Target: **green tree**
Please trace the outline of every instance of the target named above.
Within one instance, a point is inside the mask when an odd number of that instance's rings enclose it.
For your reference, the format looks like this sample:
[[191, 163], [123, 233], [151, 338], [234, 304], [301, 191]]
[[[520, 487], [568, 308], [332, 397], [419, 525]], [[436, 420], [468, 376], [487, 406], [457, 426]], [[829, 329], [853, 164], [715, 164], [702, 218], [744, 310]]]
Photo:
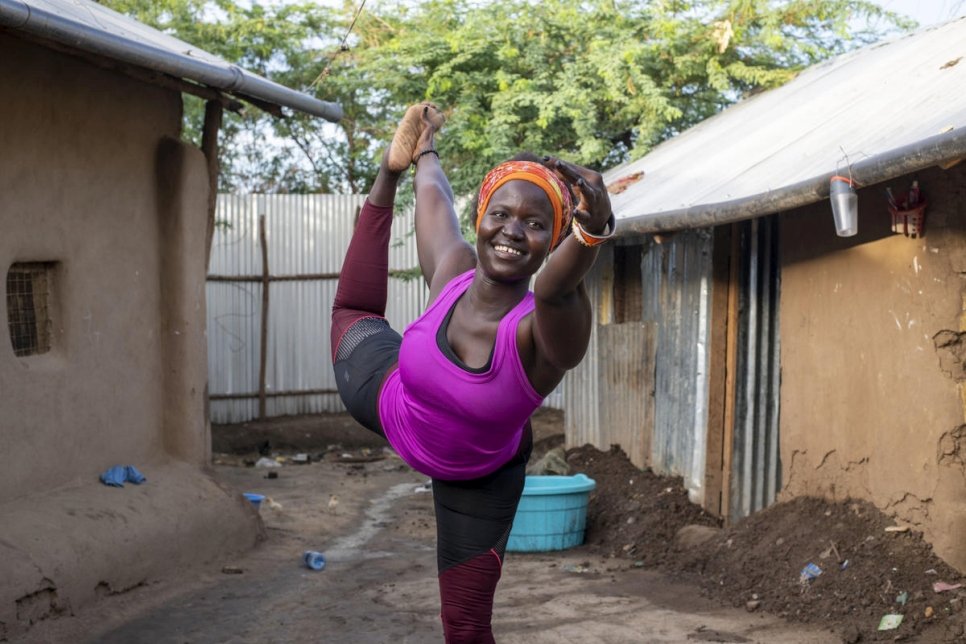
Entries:
[[383, 3], [358, 26], [359, 40], [354, 64], [365, 71], [374, 86], [385, 88], [398, 106], [426, 97], [450, 111], [450, 121], [440, 146], [457, 191], [472, 191], [488, 167], [522, 149], [554, 154], [600, 169], [644, 154], [658, 142], [688, 128], [747, 95], [783, 84], [808, 65], [878, 39], [889, 31], [910, 26], [865, 0], [587, 0], [575, 3], [569, 0], [500, 0], [484, 3], [467, 0], [430, 0], [420, 3]]
[[[336, 40], [329, 34], [344, 33], [344, 13], [309, 1], [265, 4], [232, 0], [98, 0], [103, 4], [249, 70], [298, 89], [306, 89], [324, 65], [324, 57]], [[260, 192], [342, 191], [346, 184], [340, 177], [342, 161], [326, 161], [337, 146], [326, 146], [319, 157], [306, 143], [324, 132], [327, 139], [338, 141], [342, 135], [338, 126], [325, 127], [319, 119], [312, 119], [311, 132], [302, 132], [290, 126], [287, 119], [281, 120], [247, 106], [241, 113], [227, 113], [221, 133], [222, 189], [246, 190]], [[185, 99], [184, 139], [200, 144], [204, 108], [202, 100], [190, 96]]]
[[[358, 6], [349, 0], [339, 9], [308, 2], [262, 5], [234, 0], [102, 0], [105, 4], [279, 82], [343, 105], [347, 117], [336, 127], [298, 113], [280, 121], [253, 110], [226, 119], [224, 140], [225, 188], [271, 191], [365, 191], [374, 176], [380, 155], [406, 105], [429, 98], [446, 110], [450, 119], [439, 147], [456, 192], [471, 193], [487, 168], [521, 150], [553, 154], [600, 169], [644, 154], [655, 144], [686, 129], [743, 97], [783, 84], [807, 66], [911, 26], [867, 0], [494, 0], [393, 0], [365, 7], [345, 48], [339, 47]], [[186, 137], [198, 137], [201, 109], [194, 103], [186, 110]]]

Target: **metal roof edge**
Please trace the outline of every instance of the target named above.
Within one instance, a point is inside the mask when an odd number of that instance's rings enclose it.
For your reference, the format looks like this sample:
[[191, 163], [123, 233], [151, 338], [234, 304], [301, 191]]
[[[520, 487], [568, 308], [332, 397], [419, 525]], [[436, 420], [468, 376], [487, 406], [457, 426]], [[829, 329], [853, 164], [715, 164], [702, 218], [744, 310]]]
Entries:
[[[827, 173], [780, 188], [730, 201], [701, 205], [653, 214], [640, 214], [618, 219], [617, 237], [649, 233], [665, 233], [713, 226], [746, 220], [796, 208], [817, 202], [829, 196], [829, 178], [835, 174], [834, 168]], [[852, 178], [859, 187], [876, 184], [935, 165], [966, 157], [966, 128], [939, 134], [859, 161], [850, 166]]]
[[0, 26], [4, 26], [79, 49], [210, 86], [220, 90], [239, 93], [336, 122], [343, 117], [342, 107], [338, 104], [319, 100], [229, 64], [225, 67], [122, 37], [72, 21], [62, 16], [38, 9], [19, 0], [0, 0]]

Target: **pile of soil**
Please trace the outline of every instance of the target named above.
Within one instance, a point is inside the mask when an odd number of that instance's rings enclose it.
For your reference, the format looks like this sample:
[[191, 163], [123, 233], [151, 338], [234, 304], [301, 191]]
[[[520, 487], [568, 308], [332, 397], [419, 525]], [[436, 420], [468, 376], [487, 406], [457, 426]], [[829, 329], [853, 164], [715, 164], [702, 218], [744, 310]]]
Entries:
[[[699, 530], [704, 543], [681, 542], [681, 528], [692, 525], [717, 526], [719, 522], [689, 502], [680, 478], [659, 476], [650, 471], [637, 469], [617, 447], [605, 452], [586, 446], [568, 451], [568, 461], [575, 471], [583, 471], [598, 482], [588, 504], [587, 548], [601, 553], [634, 560], [636, 564], [691, 578], [707, 596], [751, 610], [764, 610], [794, 621], [818, 624], [839, 634], [845, 642], [876, 641], [966, 642], [966, 588], [937, 593], [933, 588], [934, 582], [966, 583], [966, 579], [937, 557], [917, 531], [886, 532], [895, 522], [866, 501], [849, 500], [836, 502], [813, 498], [799, 498], [774, 505], [723, 530]], [[904, 615], [898, 630], [877, 631], [880, 620], [886, 614]], [[823, 572], [811, 580], [802, 580], [802, 570], [812, 562]]]
[[634, 466], [618, 446], [612, 446], [609, 452], [603, 452], [589, 445], [567, 451], [567, 461], [572, 471], [585, 473], [596, 482], [596, 487], [589, 497], [585, 541], [591, 550], [608, 556], [629, 558], [647, 567], [664, 567], [677, 557], [673, 543], [677, 533], [683, 526], [695, 524], [717, 527], [721, 522], [690, 501], [680, 478], [660, 476], [647, 469], [643, 471]]

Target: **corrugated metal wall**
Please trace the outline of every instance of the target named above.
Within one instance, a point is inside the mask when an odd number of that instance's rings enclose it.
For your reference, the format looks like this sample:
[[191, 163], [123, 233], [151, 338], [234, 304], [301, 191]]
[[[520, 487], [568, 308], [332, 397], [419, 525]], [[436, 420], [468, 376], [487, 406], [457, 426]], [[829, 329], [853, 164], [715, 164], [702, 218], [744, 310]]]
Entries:
[[[646, 405], [651, 395], [642, 384], [641, 401], [628, 402], [625, 394], [613, 395], [605, 381], [609, 374], [626, 370], [626, 365], [602, 364], [632, 351], [638, 354], [636, 337], [607, 328], [625, 326], [612, 323], [614, 291], [613, 251], [605, 248], [587, 281], [599, 317], [585, 360], [564, 379], [567, 443], [572, 446], [589, 443], [606, 450], [613, 443], [620, 443], [629, 455], [650, 444], [648, 463], [657, 472], [682, 476], [692, 501], [703, 505], [707, 450], [713, 250], [713, 229], [680, 232], [659, 245], [640, 238], [645, 245], [642, 257], [643, 323], [655, 326], [656, 342], [653, 364], [641, 363], [640, 370], [653, 370], [653, 412]], [[737, 326], [738, 334], [734, 423], [729, 515], [733, 518], [746, 516], [773, 503], [782, 478], [778, 447], [779, 436], [780, 338], [778, 320], [781, 269], [777, 256], [777, 218], [768, 218], [739, 223], [740, 252], [732, 261], [739, 261]], [[629, 407], [623, 415], [605, 410], [614, 403]], [[613, 427], [615, 418], [640, 427]], [[650, 381], [643, 372], [638, 382]]]
[[780, 276], [778, 217], [773, 216], [740, 223], [738, 227], [740, 231], [738, 336], [733, 457], [730, 489], [730, 518], [736, 519], [760, 510], [774, 502], [781, 482], [781, 468], [779, 450], [780, 348], [779, 312]]
[[[606, 450], [600, 431], [599, 408], [603, 401], [599, 375], [601, 369], [598, 354], [599, 333], [597, 322], [592, 327], [588, 348], [583, 359], [579, 365], [566, 374], [561, 384], [564, 392], [563, 401], [563, 408], [565, 412], [565, 432], [567, 445], [572, 447], [590, 444]], [[606, 273], [607, 263], [613, 261], [610, 246], [605, 246], [601, 251], [597, 262], [585, 279], [585, 283], [595, 308], [595, 317], [600, 315], [600, 301], [602, 297], [602, 277]]]
[[[258, 237], [258, 215], [265, 214], [270, 275], [338, 274], [352, 232], [356, 211], [365, 198], [361, 195], [239, 195], [219, 194], [217, 215], [218, 225], [214, 236], [209, 275], [246, 276], [262, 275], [262, 263]], [[270, 289], [268, 348], [266, 377], [267, 391], [335, 390], [329, 347], [329, 314], [337, 283], [335, 279], [271, 282]], [[249, 394], [258, 392], [262, 287], [258, 282], [207, 282], [207, 313], [209, 394]], [[406, 281], [390, 279], [387, 317], [394, 328], [402, 329], [422, 311], [428, 292], [421, 279]], [[345, 409], [336, 393], [267, 397], [267, 416], [336, 411]], [[399, 216], [394, 224], [390, 269], [407, 269], [417, 266], [411, 216]], [[257, 417], [258, 397], [238, 400], [212, 400], [210, 405], [212, 422], [242, 422]]]
[[[636, 431], [651, 433], [627, 446], [630, 451], [650, 442], [649, 463], [656, 471], [683, 476], [693, 501], [701, 502], [703, 491], [707, 421], [709, 312], [713, 237], [710, 229], [678, 233], [662, 244], [649, 243], [645, 246], [641, 265], [643, 296], [642, 322], [655, 326], [656, 348], [653, 364], [640, 364], [640, 370], [651, 370], [655, 377], [640, 380], [654, 383], [653, 413], [644, 408], [645, 417], [653, 415], [653, 427], [642, 427]], [[602, 449], [625, 440], [627, 428], [606, 428], [602, 426], [601, 409], [613, 403], [600, 381], [607, 368], [598, 361], [623, 347], [601, 347], [605, 335], [595, 326], [588, 351], [581, 365], [568, 374], [565, 380], [565, 400], [567, 439], [569, 445], [592, 444]], [[602, 251], [587, 281], [601, 324], [609, 324], [613, 284], [613, 252], [609, 248]], [[605, 334], [619, 342], [620, 334]], [[650, 392], [641, 391], [640, 396], [647, 398]]]
[[700, 504], [703, 500], [707, 429], [709, 311], [710, 307], [713, 235], [710, 229], [681, 232], [661, 244], [652, 244], [646, 250], [643, 261], [644, 319], [656, 323], [658, 329], [655, 372], [655, 410], [651, 444], [651, 465], [657, 472], [682, 475], [692, 501]]

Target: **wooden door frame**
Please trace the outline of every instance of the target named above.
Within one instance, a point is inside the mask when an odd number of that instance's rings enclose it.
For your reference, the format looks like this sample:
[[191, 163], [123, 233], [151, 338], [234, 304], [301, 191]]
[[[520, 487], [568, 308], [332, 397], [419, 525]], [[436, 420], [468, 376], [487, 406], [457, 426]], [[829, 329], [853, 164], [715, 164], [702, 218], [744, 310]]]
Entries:
[[712, 281], [708, 414], [706, 452], [704, 510], [728, 520], [730, 513], [731, 470], [733, 461], [737, 347], [738, 335], [738, 310], [740, 251], [740, 232], [737, 223], [717, 227], [714, 231], [712, 266]]

